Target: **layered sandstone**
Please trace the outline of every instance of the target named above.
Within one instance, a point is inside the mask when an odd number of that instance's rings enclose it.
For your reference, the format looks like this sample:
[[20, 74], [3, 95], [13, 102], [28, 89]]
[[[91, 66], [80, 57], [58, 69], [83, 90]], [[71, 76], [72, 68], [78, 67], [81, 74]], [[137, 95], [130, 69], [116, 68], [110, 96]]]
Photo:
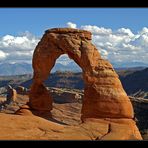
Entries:
[[43, 81], [47, 79], [49, 75], [51, 70], [54, 66], [57, 58], [63, 54], [67, 54], [72, 59], [82, 68], [85, 87], [84, 93], [84, 97], [82, 111], [82, 118], [104, 118], [108, 117], [115, 118], [133, 118], [133, 109], [130, 101], [124, 90], [118, 77], [111, 64], [106, 60], [102, 59], [99, 53], [97, 48], [91, 43], [91, 33], [87, 31], [65, 28], [50, 29], [46, 31], [41, 40], [38, 44], [34, 52], [33, 59], [33, 66], [34, 72], [33, 83], [31, 88], [30, 97], [30, 106], [32, 109], [39, 110], [50, 111], [52, 108], [52, 100], [51, 96], [43, 84]]
[[67, 103], [77, 103], [77, 102], [81, 103], [82, 101], [83, 95], [84, 95], [82, 91], [78, 90], [74, 89], [76, 90], [69, 89], [53, 88], [49, 87], [51, 88], [48, 88], [49, 92], [50, 92], [54, 102], [57, 103], [62, 103], [60, 104]]
[[[113, 126], [116, 132], [113, 137], [116, 137], [116, 134], [121, 136], [119, 139], [126, 138], [127, 133], [124, 132], [128, 130], [131, 135], [127, 139], [142, 139], [140, 137], [136, 138], [137, 132], [140, 136], [140, 134], [133, 120], [134, 114], [132, 105], [129, 99], [122, 86], [117, 74], [110, 63], [106, 60], [102, 59], [99, 53], [97, 48], [91, 43], [91, 33], [87, 31], [75, 29], [65, 28], [55, 28], [46, 31], [41, 40], [36, 47], [33, 56], [33, 67], [34, 71], [33, 82], [29, 95], [30, 100], [27, 107], [23, 108], [23, 112], [25, 113], [25, 110], [30, 109], [29, 114], [34, 112], [38, 115], [49, 113], [52, 109], [52, 104], [53, 100], [50, 93], [44, 85], [44, 82], [48, 77], [52, 68], [53, 68], [58, 57], [63, 54], [66, 54], [78, 64], [81, 68], [83, 73], [84, 85], [85, 85], [84, 94], [82, 105], [82, 113], [81, 120], [85, 123], [87, 119], [92, 119], [90, 118], [99, 119], [104, 119], [108, 118], [111, 120], [117, 120], [118, 124], [116, 125], [121, 125], [125, 123], [127, 125], [129, 124], [131, 126], [126, 126], [126, 130], [122, 130], [122, 134], [117, 134], [116, 130], [118, 126]], [[108, 135], [106, 139], [115, 139]], [[21, 109], [16, 113], [22, 114]], [[130, 132], [132, 128], [132, 131], [137, 131], [136, 133]], [[118, 119], [122, 119], [118, 123]]]
[[59, 124], [55, 122], [46, 120], [37, 116], [32, 116], [28, 115], [24, 116], [15, 115], [11, 115], [0, 113], [0, 140], [120, 140], [126, 140], [133, 139], [137, 140], [142, 138], [141, 137], [137, 128], [133, 120], [131, 119], [118, 119], [114, 121], [115, 120], [103, 119], [95, 119], [87, 120], [86, 122], [76, 126], [70, 126]]

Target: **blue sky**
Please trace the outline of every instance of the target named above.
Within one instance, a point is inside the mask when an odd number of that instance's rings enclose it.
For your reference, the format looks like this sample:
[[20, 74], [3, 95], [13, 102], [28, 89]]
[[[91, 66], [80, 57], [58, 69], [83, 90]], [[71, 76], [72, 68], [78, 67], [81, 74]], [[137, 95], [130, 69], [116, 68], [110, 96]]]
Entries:
[[[148, 65], [148, 30], [148, 8], [0, 8], [0, 62], [31, 62], [33, 52], [36, 46], [43, 34], [45, 30], [49, 28], [64, 27], [68, 27], [82, 29], [92, 32], [92, 41], [98, 49], [102, 57], [108, 60], [113, 63], [138, 62], [145, 63]], [[59, 60], [59, 62], [68, 63], [69, 59], [63, 56]]]
[[47, 29], [47, 28], [56, 27], [65, 27], [65, 24], [70, 21], [71, 22], [75, 22], [79, 28], [80, 25], [94, 25], [107, 28], [111, 28], [114, 30], [122, 27], [126, 28], [130, 28], [133, 32], [137, 32], [140, 29], [145, 26], [148, 26], [147, 15], [148, 17], [148, 8], [10, 8], [0, 8], [0, 26], [1, 30], [0, 32], [0, 36], [7, 34], [17, 34], [24, 31], [28, 30], [36, 35], [42, 35], [43, 31]]

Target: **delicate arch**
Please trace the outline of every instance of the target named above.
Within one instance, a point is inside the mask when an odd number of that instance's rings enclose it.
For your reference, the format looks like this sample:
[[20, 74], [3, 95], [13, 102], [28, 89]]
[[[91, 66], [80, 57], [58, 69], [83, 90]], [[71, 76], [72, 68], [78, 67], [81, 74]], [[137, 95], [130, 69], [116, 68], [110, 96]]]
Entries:
[[33, 68], [34, 70], [33, 83], [31, 87], [29, 105], [33, 110], [40, 111], [49, 112], [52, 108], [52, 99], [49, 93], [43, 83], [44, 79], [45, 81], [49, 75], [51, 70], [54, 66], [57, 58], [62, 54], [66, 54], [78, 64], [82, 69], [85, 88], [84, 91], [84, 98], [82, 108], [82, 115], [81, 119], [85, 121], [85, 118], [133, 118], [133, 109], [130, 101], [124, 90], [118, 77], [111, 64], [107, 60], [103, 60], [100, 55], [97, 49], [91, 42], [91, 33], [87, 31], [75, 29], [65, 28], [57, 28], [51, 29], [46, 31], [41, 40], [38, 44], [34, 52], [33, 57]]

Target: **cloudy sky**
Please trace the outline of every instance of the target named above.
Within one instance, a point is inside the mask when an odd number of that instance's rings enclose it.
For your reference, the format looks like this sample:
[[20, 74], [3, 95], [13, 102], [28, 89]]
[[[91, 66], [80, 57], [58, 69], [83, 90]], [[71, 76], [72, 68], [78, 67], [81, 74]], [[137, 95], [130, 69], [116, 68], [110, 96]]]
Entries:
[[[31, 63], [32, 55], [35, 47], [39, 41], [43, 34], [45, 30], [49, 28], [62, 27], [66, 27], [82, 29], [87, 30], [93, 32], [92, 41], [98, 48], [103, 58], [107, 59], [113, 63], [140, 62], [148, 64], [148, 23], [147, 19], [148, 13], [148, 9], [133, 8], [129, 9], [129, 8], [93, 8], [80, 8], [48, 8], [40, 9], [34, 8], [30, 9], [28, 8], [24, 9], [20, 8], [19, 9], [9, 8], [0, 8], [0, 44], [0, 62], [8, 62], [15, 63], [26, 62]], [[65, 64], [71, 62], [67, 56], [62, 56], [57, 61]]]

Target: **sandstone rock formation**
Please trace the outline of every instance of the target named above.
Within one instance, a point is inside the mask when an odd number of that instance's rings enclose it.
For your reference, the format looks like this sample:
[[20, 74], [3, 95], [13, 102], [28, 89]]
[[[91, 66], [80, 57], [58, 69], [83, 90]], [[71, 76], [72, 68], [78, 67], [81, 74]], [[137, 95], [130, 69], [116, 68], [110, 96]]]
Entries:
[[124, 90], [118, 77], [111, 64], [106, 60], [102, 59], [98, 51], [95, 46], [91, 42], [91, 33], [87, 31], [67, 28], [62, 29], [58, 28], [54, 29], [47, 30], [41, 40], [38, 44], [34, 52], [33, 59], [33, 66], [34, 72], [33, 83], [31, 87], [30, 100], [29, 104], [32, 109], [50, 111], [52, 108], [52, 98], [43, 84], [43, 81], [46, 80], [49, 75], [51, 70], [55, 64], [56, 60], [59, 56], [63, 54], [67, 54], [72, 59], [82, 68], [85, 87], [84, 94], [84, 98], [82, 110], [82, 118], [88, 118], [92, 117], [97, 118], [104, 117], [104, 118], [108, 117], [115, 118], [133, 118], [133, 109], [131, 103]]
[[8, 105], [11, 101], [14, 102], [15, 102], [17, 97], [17, 93], [15, 89], [13, 89], [9, 84], [7, 87], [7, 99]]
[[126, 140], [133, 139], [137, 140], [142, 138], [141, 137], [137, 128], [133, 120], [131, 119], [119, 119], [115, 121], [114, 120], [106, 119], [89, 119], [84, 123], [77, 126], [72, 126], [62, 125], [55, 122], [46, 120], [37, 116], [26, 116], [12, 115], [0, 113], [0, 140], [120, 140]]
[[27, 93], [27, 89], [26, 88], [22, 86], [18, 86], [16, 89], [17, 93], [20, 94], [26, 94]]
[[129, 96], [131, 101], [133, 105], [135, 116], [136, 120], [135, 118], [138, 127], [141, 133], [145, 140], [148, 140], [148, 129], [147, 131], [148, 127], [148, 115], [147, 117], [148, 113], [148, 99], [146, 99], [139, 97], [135, 97]]
[[[51, 95], [43, 83], [48, 77], [52, 68], [53, 68], [58, 57], [63, 54], [66, 54], [78, 64], [81, 68], [83, 73], [83, 77], [85, 86], [82, 107], [82, 113], [81, 120], [85, 123], [87, 119], [91, 118], [98, 119], [103, 119], [109, 118], [115, 120], [115, 122], [126, 123], [126, 131], [132, 129], [130, 133], [134, 137], [127, 137], [133, 139], [140, 139], [140, 135], [133, 120], [134, 114], [132, 105], [129, 99], [122, 86], [117, 74], [110, 63], [106, 60], [102, 59], [99, 53], [97, 48], [91, 43], [91, 33], [87, 31], [75, 29], [65, 28], [54, 28], [46, 31], [41, 40], [38, 44], [34, 52], [33, 57], [33, 70], [34, 68], [33, 84], [32, 84], [29, 96], [30, 99], [28, 104], [32, 112], [44, 113], [52, 111], [52, 99]], [[125, 135], [125, 130], [122, 130], [123, 138]], [[109, 136], [109, 137], [105, 139], [115, 139]], [[115, 132], [117, 130], [115, 126], [114, 128]], [[21, 114], [21, 110], [18, 112], [16, 112]], [[122, 120], [118, 121], [118, 119], [126, 119]], [[135, 133], [132, 131], [138, 131]]]
[[83, 96], [84, 95], [82, 91], [75, 90], [69, 89], [71, 90], [66, 89], [54, 88], [49, 87], [51, 88], [48, 88], [49, 91], [52, 97], [54, 102], [57, 103], [75, 103], [80, 102], [81, 104]]

